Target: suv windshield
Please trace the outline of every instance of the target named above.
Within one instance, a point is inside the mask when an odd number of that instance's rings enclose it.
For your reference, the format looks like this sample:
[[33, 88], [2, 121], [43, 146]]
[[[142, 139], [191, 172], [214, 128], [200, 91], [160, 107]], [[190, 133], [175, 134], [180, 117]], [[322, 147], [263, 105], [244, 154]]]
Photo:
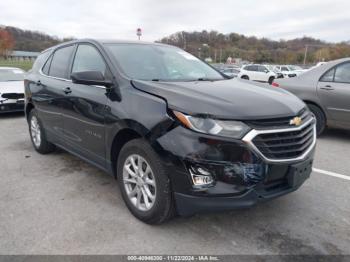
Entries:
[[24, 78], [24, 71], [20, 69], [15, 68], [11, 69], [1, 69], [0, 67], [0, 82], [15, 81], [22, 81]]
[[153, 81], [176, 81], [219, 80], [225, 79], [223, 76], [208, 65], [192, 55], [180, 49], [174, 47], [158, 45], [136, 44], [105, 44], [118, 62], [121, 69], [127, 76], [133, 79]]

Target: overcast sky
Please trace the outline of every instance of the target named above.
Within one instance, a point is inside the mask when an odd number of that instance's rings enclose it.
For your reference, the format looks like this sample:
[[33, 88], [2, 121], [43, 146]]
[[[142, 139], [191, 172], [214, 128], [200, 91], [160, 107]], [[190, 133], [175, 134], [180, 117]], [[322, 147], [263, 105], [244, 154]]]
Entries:
[[96, 38], [136, 39], [136, 28], [140, 26], [143, 30], [143, 40], [153, 41], [177, 31], [214, 30], [225, 33], [234, 32], [246, 35], [254, 35], [258, 37], [267, 37], [275, 40], [296, 38], [306, 35], [332, 42], [350, 40], [350, 0], [241, 0], [237, 1], [229, 0], [102, 0], [58, 0], [54, 1], [46, 0], [0, 0], [0, 25], [9, 25], [31, 30], [36, 30], [60, 37], [73, 36], [79, 38], [91, 37]]

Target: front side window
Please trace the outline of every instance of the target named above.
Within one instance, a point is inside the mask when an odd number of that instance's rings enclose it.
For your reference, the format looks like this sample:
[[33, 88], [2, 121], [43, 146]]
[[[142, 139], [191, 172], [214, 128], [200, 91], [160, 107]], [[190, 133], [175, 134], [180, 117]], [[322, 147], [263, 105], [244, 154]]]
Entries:
[[105, 75], [106, 69], [106, 65], [101, 55], [96, 48], [90, 45], [82, 44], [83, 45], [79, 45], [76, 53], [73, 65], [72, 72], [73, 73], [77, 72], [92, 71], [98, 71]]
[[0, 69], [0, 82], [20, 81], [22, 81], [24, 78], [24, 71], [20, 69], [16, 68], [10, 68], [8, 69]]
[[350, 63], [343, 63], [345, 64], [338, 65], [335, 71], [334, 80], [334, 82], [346, 83], [350, 83]]
[[69, 46], [65, 47], [59, 49], [54, 53], [49, 70], [49, 76], [51, 76], [65, 79], [69, 79], [68, 74], [71, 58], [74, 49], [74, 45]]
[[281, 67], [281, 71], [288, 71], [290, 70], [286, 67]]
[[259, 73], [260, 72], [265, 72], [266, 70], [269, 71], [265, 66], [258, 66]]
[[209, 80], [221, 80], [225, 79], [222, 75], [205, 63], [194, 56], [180, 49], [174, 47], [159, 45], [137, 44], [132, 44], [105, 44], [108, 49], [112, 54], [118, 63], [121, 69], [129, 78], [141, 80], [154, 81], [186, 81]]

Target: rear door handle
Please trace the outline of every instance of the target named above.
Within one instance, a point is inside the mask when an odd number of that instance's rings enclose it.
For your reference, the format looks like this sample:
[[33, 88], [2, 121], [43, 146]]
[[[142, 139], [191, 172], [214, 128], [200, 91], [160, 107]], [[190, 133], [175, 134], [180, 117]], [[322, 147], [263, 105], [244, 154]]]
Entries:
[[327, 91], [334, 90], [334, 88], [330, 85], [326, 85], [326, 86], [319, 88], [323, 90], [329, 90]]
[[65, 94], [69, 94], [73, 92], [72, 91], [70, 87], [67, 87], [63, 89], [63, 91]]

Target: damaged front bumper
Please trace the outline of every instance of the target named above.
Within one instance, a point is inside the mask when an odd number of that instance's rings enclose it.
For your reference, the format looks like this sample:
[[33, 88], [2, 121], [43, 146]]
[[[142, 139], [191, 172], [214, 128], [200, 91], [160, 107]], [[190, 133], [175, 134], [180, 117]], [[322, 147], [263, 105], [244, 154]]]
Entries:
[[[314, 149], [310, 150], [303, 160], [279, 163], [271, 163], [266, 161], [245, 142], [241, 140], [228, 139], [199, 134], [178, 126], [157, 140], [167, 153], [162, 156], [171, 171], [170, 176], [178, 213], [184, 216], [202, 212], [227, 210], [250, 207], [261, 201], [271, 199], [291, 192], [299, 188], [310, 175], [312, 168]], [[204, 181], [202, 185], [196, 185], [193, 175], [206, 175], [212, 178]]]

